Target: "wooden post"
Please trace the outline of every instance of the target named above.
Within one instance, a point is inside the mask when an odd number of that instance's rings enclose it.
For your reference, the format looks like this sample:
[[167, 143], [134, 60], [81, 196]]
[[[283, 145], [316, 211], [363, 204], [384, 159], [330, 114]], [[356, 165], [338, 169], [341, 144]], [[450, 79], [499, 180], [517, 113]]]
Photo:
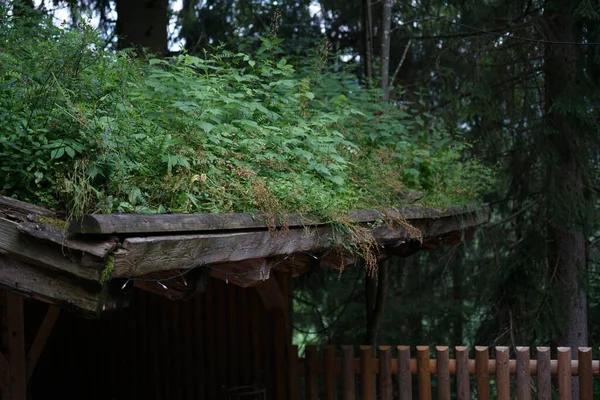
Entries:
[[450, 400], [451, 398], [450, 380], [449, 365], [449, 350], [448, 346], [437, 346], [436, 349], [437, 371], [437, 400]]
[[24, 336], [23, 297], [12, 292], [6, 292], [6, 308], [7, 336], [6, 341], [8, 352], [8, 358], [10, 366], [10, 378], [8, 394], [9, 400], [26, 400], [27, 375], [26, 366], [26, 358]]
[[478, 400], [486, 400], [490, 399], [489, 374], [489, 359], [488, 348], [484, 346], [475, 346], [476, 356], [476, 374], [477, 390]]
[[419, 400], [431, 400], [431, 378], [429, 369], [430, 365], [429, 346], [417, 346], [417, 359], [418, 381], [418, 396]]
[[28, 356], [29, 365], [28, 366], [28, 376], [31, 377], [52, 330], [60, 312], [60, 308], [50, 305], [33, 343], [29, 351]]
[[412, 382], [410, 360], [410, 346], [398, 346], [398, 382], [399, 388], [398, 388], [400, 400], [412, 400]]
[[305, 377], [307, 400], [318, 400], [318, 390], [317, 363], [317, 348], [313, 345], [307, 345], [305, 349]]
[[354, 350], [353, 346], [342, 346], [342, 364], [343, 386], [343, 400], [355, 400], [355, 383], [354, 360]]
[[457, 400], [470, 400], [470, 381], [468, 367], [468, 347], [464, 346], [458, 346], [455, 348], [456, 354], [456, 376], [457, 396]]
[[360, 366], [362, 386], [362, 400], [374, 400], [375, 398], [374, 387], [372, 355], [372, 346], [360, 346]]
[[550, 347], [537, 347], [537, 378], [538, 400], [552, 400], [551, 391], [551, 362]]
[[593, 400], [593, 381], [592, 358], [592, 349], [588, 347], [586, 348], [578, 348], [579, 372], [579, 395], [581, 400]]
[[517, 391], [519, 400], [531, 400], [530, 368], [530, 360], [529, 347], [516, 347], [517, 365], [517, 369], [516, 373], [517, 377]]
[[498, 400], [510, 400], [510, 381], [509, 358], [509, 347], [496, 347], [496, 372], [497, 392]]
[[324, 349], [324, 354], [325, 396], [326, 400], [337, 400], [337, 390], [336, 369], [335, 346], [331, 345], [327, 345]]
[[572, 393], [571, 390], [572, 386], [571, 359], [571, 347], [558, 347], [558, 378], [559, 400], [571, 400]]
[[392, 400], [392, 380], [391, 357], [391, 346], [379, 346], [379, 399], [384, 400]]
[[288, 399], [293, 400], [300, 400], [300, 386], [299, 382], [298, 359], [298, 345], [290, 345], [288, 353], [289, 366], [288, 367], [288, 379], [289, 383], [288, 390]]

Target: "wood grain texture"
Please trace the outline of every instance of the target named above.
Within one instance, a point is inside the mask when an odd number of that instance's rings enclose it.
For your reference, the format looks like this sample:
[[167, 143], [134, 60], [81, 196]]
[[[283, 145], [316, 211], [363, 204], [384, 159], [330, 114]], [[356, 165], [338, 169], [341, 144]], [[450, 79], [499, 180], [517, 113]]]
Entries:
[[579, 395], [580, 400], [591, 400], [594, 398], [593, 394], [593, 380], [592, 357], [592, 349], [588, 347], [584, 348], [579, 348], [578, 350], [579, 372], [578, 370], [579, 388]]
[[469, 365], [468, 347], [464, 346], [455, 346], [456, 368], [456, 376], [457, 396], [457, 400], [470, 400], [470, 385], [469, 372], [468, 363]]
[[517, 365], [517, 369], [516, 373], [517, 377], [517, 393], [519, 400], [531, 400], [531, 385], [530, 360], [529, 347], [516, 347]]
[[552, 398], [551, 366], [551, 355], [549, 347], [537, 347], [536, 351], [537, 353], [537, 378], [538, 400], [551, 400]]
[[13, 258], [18, 258], [26, 262], [43, 267], [57, 269], [87, 280], [92, 280], [99, 281], [101, 270], [104, 266], [105, 262], [98, 258], [96, 264], [97, 269], [87, 267], [83, 267], [78, 264], [76, 254], [72, 254], [68, 248], [62, 248], [59, 245], [49, 244], [32, 239], [19, 232], [17, 223], [8, 220], [4, 218], [0, 218], [0, 253], [9, 254]]
[[418, 381], [418, 396], [419, 400], [431, 400], [432, 397], [431, 388], [430, 357], [429, 352], [429, 346], [417, 346], [417, 359]]
[[572, 383], [571, 360], [571, 348], [567, 347], [560, 347], [557, 349], [558, 353], [557, 355], [558, 361], [558, 382], [559, 400], [571, 400], [572, 394]]
[[412, 382], [411, 371], [410, 346], [397, 346], [398, 356], [398, 382], [399, 400], [412, 400]]
[[510, 400], [510, 381], [509, 358], [509, 347], [496, 347], [496, 376], [497, 396], [498, 400]]
[[478, 399], [483, 400], [490, 400], [490, 384], [489, 379], [490, 375], [489, 370], [489, 358], [488, 347], [484, 346], [475, 346], [476, 359], [475, 357], [476, 365], [476, 375], [477, 393]]
[[392, 379], [391, 356], [391, 346], [379, 346], [378, 352], [379, 354], [379, 372], [378, 376], [379, 380], [379, 399], [384, 400], [393, 400]]
[[437, 400], [451, 400], [451, 387], [450, 383], [449, 362], [449, 350], [448, 346], [436, 346], [437, 376]]
[[[316, 216], [297, 214], [276, 215], [232, 213], [204, 213], [200, 214], [96, 214], [85, 215], [82, 219], [70, 222], [69, 233], [92, 234], [125, 234], [183, 232], [203, 232], [232, 230], [271, 229], [279, 227], [292, 228], [325, 225], [329, 222]], [[467, 207], [450, 207], [445, 209], [427, 209], [423, 208], [378, 210], [356, 210], [351, 212], [349, 217], [352, 221], [362, 223], [374, 222], [380, 220], [388, 220], [401, 219], [405, 220], [424, 219], [433, 219], [469, 213], [473, 210]], [[488, 208], [484, 207], [479, 212], [485, 213]]]
[[[312, 229], [296, 229], [287, 231], [273, 232], [264, 231], [254, 232], [137, 237], [129, 238], [124, 241], [121, 249], [116, 251], [113, 277], [132, 277], [144, 275], [159, 271], [188, 269], [196, 265], [220, 263], [229, 263], [252, 259], [267, 258], [305, 252], [316, 252], [327, 249], [335, 238], [330, 227], [319, 227]], [[445, 234], [459, 230], [466, 226], [473, 226], [482, 222], [481, 216], [471, 215], [461, 219], [450, 217], [433, 220], [417, 220], [415, 225], [425, 237], [431, 237], [432, 241]], [[394, 224], [377, 227], [373, 232], [376, 239], [383, 243], [409, 237], [413, 234], [405, 226]], [[258, 274], [246, 274], [243, 279], [261, 281], [263, 277]]]
[[111, 286], [110, 290], [103, 290], [98, 283], [80, 281], [75, 278], [0, 255], [0, 286], [11, 291], [74, 311], [84, 316], [94, 317], [106, 310], [111, 310], [127, 306], [128, 302], [128, 297], [126, 293], [118, 288]]
[[17, 213], [25, 216], [30, 214], [37, 215], [46, 216], [50, 217], [54, 215], [53, 211], [40, 207], [12, 198], [4, 196], [0, 196], [0, 211], [5, 214], [10, 214]]
[[37, 239], [55, 244], [65, 248], [85, 252], [97, 257], [104, 258], [113, 250], [118, 246], [118, 239], [113, 237], [97, 239], [87, 238], [84, 240], [71, 238], [67, 238], [64, 232], [60, 229], [52, 225], [46, 224], [39, 222], [26, 222], [18, 225], [17, 228], [20, 232]]

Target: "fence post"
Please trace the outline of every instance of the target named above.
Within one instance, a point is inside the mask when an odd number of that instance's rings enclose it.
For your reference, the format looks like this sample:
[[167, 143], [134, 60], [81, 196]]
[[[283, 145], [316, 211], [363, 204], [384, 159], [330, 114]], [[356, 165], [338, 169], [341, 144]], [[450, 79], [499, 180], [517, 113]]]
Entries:
[[516, 347], [517, 369], [517, 391], [519, 400], [531, 400], [530, 374], [530, 360], [529, 347]]
[[538, 400], [552, 400], [551, 391], [551, 356], [549, 347], [537, 347], [537, 370]]
[[496, 352], [495, 354], [496, 362], [496, 380], [498, 400], [510, 400], [510, 379], [509, 356], [509, 347], [499, 347], [501, 346], [495, 348]]
[[410, 346], [397, 346], [398, 354], [398, 382], [399, 400], [412, 400], [412, 384], [410, 352]]
[[419, 400], [431, 400], [431, 379], [429, 367], [430, 367], [430, 363], [429, 346], [417, 346], [417, 358], [418, 380], [418, 396]]
[[355, 400], [355, 383], [354, 360], [354, 346], [342, 346], [342, 365], [343, 387], [343, 400]]
[[449, 367], [449, 350], [448, 346], [436, 346], [437, 374], [437, 400], [450, 400], [451, 398], [450, 380]]
[[477, 392], [478, 400], [490, 400], [489, 374], [489, 358], [488, 347], [482, 346], [475, 346], [476, 356], [476, 372]]
[[361, 372], [362, 394], [362, 400], [373, 400], [375, 397], [374, 390], [373, 367], [373, 363], [372, 346], [360, 346], [360, 368]]
[[456, 376], [457, 396], [457, 400], [470, 400], [470, 381], [468, 367], [468, 347], [464, 346], [458, 346], [455, 348], [456, 356]]
[[567, 347], [558, 347], [558, 378], [559, 400], [571, 400], [572, 392], [572, 385], [571, 362], [571, 348]]
[[579, 372], [579, 390], [580, 400], [593, 400], [593, 381], [592, 358], [592, 349], [588, 347], [584, 348], [578, 348]]
[[379, 399], [384, 400], [392, 400], [392, 381], [391, 358], [391, 346], [379, 346]]

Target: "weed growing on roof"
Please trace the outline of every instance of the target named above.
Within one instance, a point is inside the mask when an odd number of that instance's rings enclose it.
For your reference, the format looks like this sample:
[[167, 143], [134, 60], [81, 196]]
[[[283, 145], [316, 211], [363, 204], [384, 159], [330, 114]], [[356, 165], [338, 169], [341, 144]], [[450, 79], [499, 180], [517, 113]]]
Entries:
[[[329, 69], [326, 60], [329, 47], [306, 58], [276, 58], [279, 38], [261, 38], [261, 48], [254, 54], [234, 53], [218, 47], [200, 57], [182, 55], [168, 59], [138, 60], [126, 52], [106, 52], [96, 31], [84, 26], [76, 30], [55, 28], [46, 17], [10, 18], [5, 8], [0, 8], [0, 165], [0, 193], [64, 211], [69, 219], [93, 212], [111, 213], [218, 212], [310, 213], [337, 221], [355, 240], [362, 232], [343, 221], [350, 209], [402, 206], [397, 193], [405, 188], [425, 191], [425, 205], [442, 205], [471, 202], [491, 184], [490, 172], [478, 163], [460, 161], [467, 145], [447, 134], [434, 119], [411, 104], [389, 104], [381, 102], [379, 92], [362, 88], [351, 73]], [[368, 259], [369, 239], [351, 244]]]

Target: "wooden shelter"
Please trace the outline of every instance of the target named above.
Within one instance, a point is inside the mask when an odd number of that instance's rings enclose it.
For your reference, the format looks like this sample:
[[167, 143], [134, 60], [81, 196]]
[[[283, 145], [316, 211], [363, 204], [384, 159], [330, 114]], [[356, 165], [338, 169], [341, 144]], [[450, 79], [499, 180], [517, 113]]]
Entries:
[[[96, 399], [221, 399], [238, 386], [250, 386], [270, 399], [288, 398], [288, 359], [291, 341], [290, 279], [309, 270], [317, 263], [337, 268], [356, 262], [354, 256], [337, 245], [345, 232], [321, 219], [302, 215], [275, 216], [234, 214], [86, 215], [79, 221], [61, 222], [52, 211], [0, 196], [0, 288], [0, 329], [3, 348], [0, 357], [0, 390], [3, 399], [22, 400], [27, 398]], [[476, 228], [490, 218], [486, 206], [475, 209], [460, 206], [443, 210], [419, 209], [377, 211], [367, 210], [354, 211], [349, 218], [370, 231], [377, 242], [376, 255], [381, 261], [391, 254], [405, 256], [419, 250], [430, 250], [471, 238]]]

